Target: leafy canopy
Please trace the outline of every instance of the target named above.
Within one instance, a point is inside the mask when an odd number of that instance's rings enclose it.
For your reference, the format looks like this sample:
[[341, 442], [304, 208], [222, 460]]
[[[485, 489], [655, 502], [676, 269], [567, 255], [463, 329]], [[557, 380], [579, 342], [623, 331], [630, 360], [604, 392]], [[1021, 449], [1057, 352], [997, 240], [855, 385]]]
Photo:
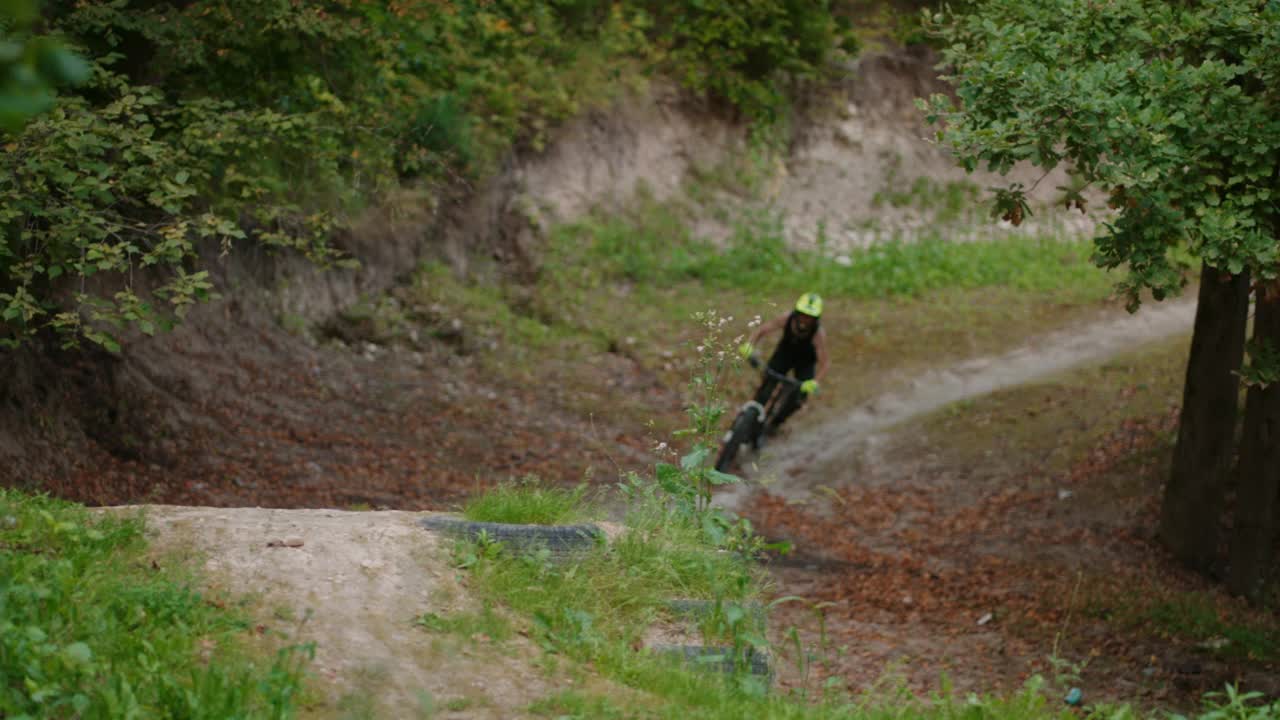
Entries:
[[53, 89], [60, 85], [76, 85], [87, 79], [90, 70], [85, 62], [54, 39], [32, 34], [31, 28], [39, 18], [36, 0], [0, 0], [0, 131], [19, 131], [29, 118], [48, 109], [54, 102]]
[[[1143, 288], [1159, 299], [1183, 286], [1188, 253], [1215, 268], [1235, 274], [1249, 268], [1266, 280], [1277, 276], [1277, 177], [1280, 155], [1280, 4], [1277, 0], [1222, 0], [1172, 3], [1159, 0], [985, 0], [965, 15], [932, 17], [935, 28], [947, 44], [944, 55], [951, 68], [958, 101], [937, 95], [924, 104], [932, 121], [946, 122], [939, 135], [954, 148], [961, 164], [970, 171], [982, 165], [1003, 173], [1021, 161], [1049, 169], [1068, 161], [1083, 180], [1107, 192], [1116, 215], [1097, 242], [1096, 261], [1105, 268], [1128, 266], [1128, 277], [1120, 284], [1134, 309]], [[1025, 189], [1016, 184], [997, 195], [997, 212], [1016, 222], [1026, 210]], [[1083, 207], [1084, 197], [1073, 191], [1066, 199]]]
[[[658, 69], [684, 79], [695, 91], [723, 97], [754, 118], [773, 114], [792, 79], [818, 76], [845, 33], [829, 11], [829, 0], [706, 0], [690, 4], [637, 0], [444, 0], [429, 3], [362, 0], [45, 0], [0, 0], [0, 266], [0, 347], [14, 347], [50, 330], [67, 345], [86, 339], [114, 351], [129, 332], [157, 333], [214, 290], [202, 259], [248, 245], [295, 251], [323, 263], [350, 262], [331, 243], [354, 215], [403, 183], [411, 183], [440, 198], [497, 169], [513, 148], [541, 148], [555, 124], [611, 99], [647, 73]], [[53, 87], [70, 81], [85, 82], [79, 94], [54, 101]]]

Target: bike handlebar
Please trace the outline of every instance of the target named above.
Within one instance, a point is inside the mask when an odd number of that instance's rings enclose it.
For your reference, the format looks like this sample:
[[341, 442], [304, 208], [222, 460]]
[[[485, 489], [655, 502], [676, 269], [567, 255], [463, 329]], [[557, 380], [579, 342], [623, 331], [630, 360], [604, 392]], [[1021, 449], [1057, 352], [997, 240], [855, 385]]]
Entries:
[[[764, 371], [767, 376], [785, 384], [798, 387], [802, 381], [782, 373], [779, 373], [767, 365], [764, 365]], [[749, 363], [756, 368], [761, 368], [762, 362], [757, 356], [752, 355], [749, 359]]]

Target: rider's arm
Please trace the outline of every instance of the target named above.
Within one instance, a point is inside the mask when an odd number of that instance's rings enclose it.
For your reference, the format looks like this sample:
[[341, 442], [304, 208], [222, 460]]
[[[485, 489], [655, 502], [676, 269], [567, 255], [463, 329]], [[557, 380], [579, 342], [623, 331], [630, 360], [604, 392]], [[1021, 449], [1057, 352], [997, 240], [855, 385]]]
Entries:
[[769, 333], [780, 330], [785, 326], [790, 314], [784, 313], [775, 318], [763, 323], [753, 331], [748, 341], [752, 346], [756, 345], [761, 337]]
[[815, 379], [821, 382], [827, 371], [829, 364], [829, 356], [827, 350], [825, 329], [819, 328], [817, 332], [814, 336], [813, 343], [817, 358], [817, 367], [815, 373]]

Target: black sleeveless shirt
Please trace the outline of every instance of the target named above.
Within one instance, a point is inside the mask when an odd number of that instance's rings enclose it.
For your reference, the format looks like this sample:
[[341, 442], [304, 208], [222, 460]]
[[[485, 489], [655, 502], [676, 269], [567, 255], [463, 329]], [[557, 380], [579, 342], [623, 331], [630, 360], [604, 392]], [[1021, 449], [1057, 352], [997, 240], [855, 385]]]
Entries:
[[817, 356], [813, 341], [820, 327], [820, 319], [815, 318], [809, 332], [803, 335], [793, 330], [793, 322], [799, 311], [793, 311], [789, 316], [785, 325], [783, 337], [774, 353], [775, 357], [785, 355], [796, 365], [816, 364]]

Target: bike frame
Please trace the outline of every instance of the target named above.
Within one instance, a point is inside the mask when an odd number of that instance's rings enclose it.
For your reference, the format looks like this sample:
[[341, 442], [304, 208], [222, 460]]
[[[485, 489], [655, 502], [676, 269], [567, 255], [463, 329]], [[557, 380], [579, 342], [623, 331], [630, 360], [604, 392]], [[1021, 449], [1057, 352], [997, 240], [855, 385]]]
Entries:
[[[789, 402], [795, 393], [799, 392], [801, 381], [774, 370], [766, 365], [764, 369], [765, 376], [778, 382], [773, 392], [763, 405], [753, 399], [743, 404], [723, 442], [721, 452], [716, 464], [716, 469], [724, 471], [737, 453], [738, 445], [750, 443], [754, 448], [776, 416], [780, 407]], [[750, 417], [749, 433], [740, 424]], [[760, 367], [760, 360], [751, 357], [750, 362], [755, 367]]]
[[797, 379], [783, 373], [779, 373], [766, 365], [764, 369], [764, 375], [777, 381], [778, 383], [770, 397], [762, 407], [754, 398], [743, 405], [742, 410], [754, 407], [758, 410], [762, 430], [765, 423], [772, 419], [772, 411], [788, 400], [790, 396], [799, 390], [801, 382]]

